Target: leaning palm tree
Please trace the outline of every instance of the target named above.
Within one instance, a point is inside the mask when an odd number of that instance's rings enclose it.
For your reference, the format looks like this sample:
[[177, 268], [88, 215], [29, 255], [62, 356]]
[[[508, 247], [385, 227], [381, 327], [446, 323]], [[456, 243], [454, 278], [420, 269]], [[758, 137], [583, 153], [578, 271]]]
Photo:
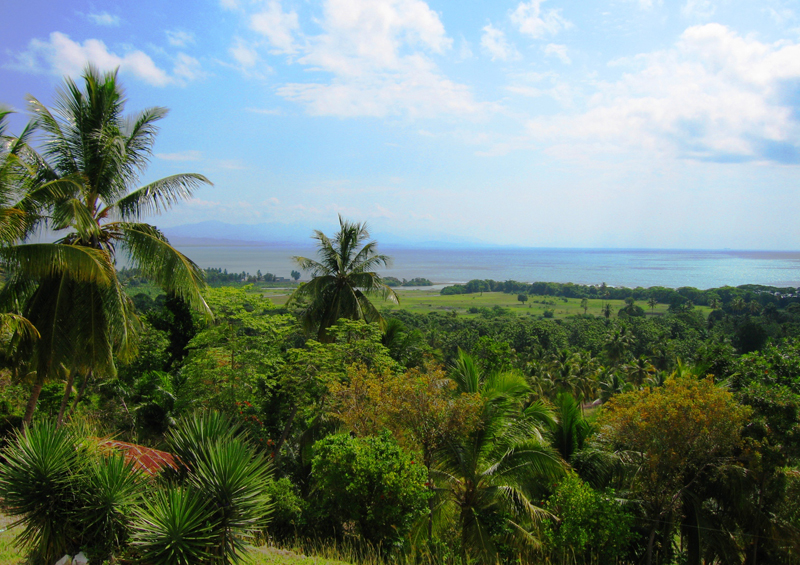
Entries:
[[173, 247], [156, 227], [141, 221], [143, 216], [159, 213], [191, 195], [201, 184], [211, 184], [200, 174], [175, 175], [135, 188], [149, 160], [157, 131], [156, 123], [167, 114], [166, 108], [152, 107], [130, 117], [124, 115], [125, 98], [115, 72], [102, 74], [90, 65], [83, 73], [83, 89], [68, 77], [57, 93], [52, 111], [32, 96], [28, 98], [34, 126], [42, 133], [42, 154], [35, 171], [36, 187], [49, 187], [46, 197], [35, 201], [44, 213], [37, 222], [62, 235], [55, 247], [72, 252], [80, 251], [97, 263], [92, 267], [103, 272], [108, 280], [76, 275], [80, 268], [41, 270], [54, 246], [45, 244], [15, 246], [28, 253], [27, 260], [9, 264], [8, 282], [0, 295], [0, 305], [10, 310], [18, 306], [41, 334], [28, 357], [37, 377], [25, 419], [30, 420], [43, 380], [67, 368], [68, 372], [67, 394], [75, 374], [82, 374], [86, 383], [93, 374], [115, 375], [115, 356], [122, 359], [136, 352], [136, 336], [139, 325], [130, 299], [117, 279], [114, 267], [118, 252], [125, 256], [128, 263], [166, 290], [186, 300], [198, 310], [211, 315], [200, 293], [203, 283], [201, 269]]
[[300, 268], [311, 273], [312, 280], [296, 289], [289, 301], [305, 303], [301, 319], [306, 331], [317, 330], [319, 340], [324, 343], [331, 340], [326, 330], [342, 318], [379, 323], [383, 329], [385, 324], [384, 319], [369, 299], [369, 295], [378, 295], [395, 303], [399, 303], [397, 295], [374, 270], [378, 266], [388, 266], [391, 258], [377, 253], [377, 243], [373, 241], [364, 242], [370, 237], [366, 224], [349, 222], [339, 216], [340, 230], [331, 239], [318, 230], [314, 232], [313, 239], [317, 240], [319, 261], [297, 256], [292, 258]]

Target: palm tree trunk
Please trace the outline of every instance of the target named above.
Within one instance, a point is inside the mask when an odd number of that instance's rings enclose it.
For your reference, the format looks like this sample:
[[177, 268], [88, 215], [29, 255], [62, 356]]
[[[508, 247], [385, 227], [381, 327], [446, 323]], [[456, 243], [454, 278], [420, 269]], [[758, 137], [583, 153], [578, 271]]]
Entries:
[[69, 402], [69, 398], [72, 392], [75, 376], [75, 372], [70, 369], [68, 378], [66, 383], [58, 416], [57, 421], [57, 428], [61, 427], [63, 423], [63, 419], [66, 408]]
[[93, 374], [93, 371], [90, 369], [85, 376], [82, 382], [79, 390], [74, 401], [73, 402], [67, 417], [70, 420], [79, 402], [83, 397], [89, 381], [90, 381]]
[[24, 427], [28, 427], [31, 423], [38, 399], [44, 383], [44, 375], [37, 371], [37, 376], [27, 404], [23, 422]]

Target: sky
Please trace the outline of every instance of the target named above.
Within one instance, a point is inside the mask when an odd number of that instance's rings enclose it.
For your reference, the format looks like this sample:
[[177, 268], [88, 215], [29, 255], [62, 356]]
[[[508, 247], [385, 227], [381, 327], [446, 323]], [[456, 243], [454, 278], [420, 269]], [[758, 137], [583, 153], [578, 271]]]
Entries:
[[64, 76], [78, 78], [88, 61], [104, 70], [118, 68], [131, 114], [151, 106], [168, 106], [144, 183], [180, 172], [204, 173], [214, 184], [152, 222], [163, 228], [213, 219], [233, 224], [272, 223], [331, 232], [339, 215], [371, 225], [373, 235], [390, 234], [417, 240], [451, 238], [494, 244], [536, 247], [800, 250], [800, 0], [483, 0], [208, 0], [184, 1], [28, 0], [0, 2], [0, 103], [19, 112], [11, 126], [17, 132], [25, 125], [28, 93], [49, 106]]

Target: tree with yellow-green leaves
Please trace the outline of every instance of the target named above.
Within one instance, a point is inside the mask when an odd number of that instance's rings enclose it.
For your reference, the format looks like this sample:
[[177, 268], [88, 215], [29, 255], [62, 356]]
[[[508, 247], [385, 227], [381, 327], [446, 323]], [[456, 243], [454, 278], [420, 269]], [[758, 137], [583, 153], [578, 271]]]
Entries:
[[[648, 388], [615, 396], [606, 405], [598, 421], [601, 441], [614, 451], [630, 466], [631, 488], [641, 501], [649, 527], [646, 563], [650, 565], [654, 562], [654, 550], [659, 544], [663, 552], [669, 550], [673, 525], [680, 518], [685, 495], [711, 470], [728, 462], [740, 443], [740, 433], [749, 416], [749, 409], [738, 404], [730, 392], [714, 384], [713, 379], [701, 379], [689, 374], [672, 376], [662, 387]], [[699, 563], [699, 525], [690, 523], [688, 529], [689, 563]]]

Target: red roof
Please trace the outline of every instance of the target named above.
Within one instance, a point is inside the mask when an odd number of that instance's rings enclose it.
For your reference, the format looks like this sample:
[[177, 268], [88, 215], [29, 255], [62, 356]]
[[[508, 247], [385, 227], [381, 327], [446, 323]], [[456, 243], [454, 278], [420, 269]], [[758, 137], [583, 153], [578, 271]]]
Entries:
[[167, 466], [178, 471], [178, 459], [173, 454], [139, 445], [124, 442], [115, 440], [106, 440], [101, 443], [101, 446], [106, 446], [122, 452], [127, 462], [133, 461], [135, 468], [146, 472], [151, 475], [155, 475]]

